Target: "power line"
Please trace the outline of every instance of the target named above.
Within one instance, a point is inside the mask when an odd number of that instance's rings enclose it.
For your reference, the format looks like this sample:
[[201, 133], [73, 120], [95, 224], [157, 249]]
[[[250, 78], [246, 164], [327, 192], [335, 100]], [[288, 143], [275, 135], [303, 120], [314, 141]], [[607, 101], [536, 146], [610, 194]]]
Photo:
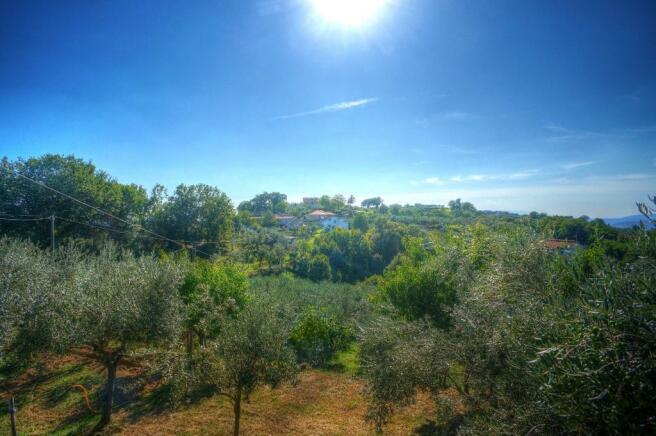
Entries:
[[[149, 230], [138, 224], [132, 223], [126, 220], [116, 216], [110, 213], [76, 198], [68, 194], [51, 187], [40, 181], [38, 181], [22, 174], [15, 173], [20, 177], [32, 182], [44, 188], [52, 191], [83, 205], [105, 215], [139, 229], [144, 232], [149, 233], [161, 239], [177, 244], [186, 249], [186, 244], [182, 242], [174, 240], [163, 235], [158, 234]], [[210, 254], [197, 249], [195, 250], [210, 257]]]
[[35, 221], [48, 220], [51, 218], [49, 217], [29, 218], [10, 218], [0, 217], [0, 220], [5, 221], [13, 221], [24, 222]]
[[[58, 216], [56, 216], [56, 218], [61, 220], [75, 224], [86, 226], [99, 229], [117, 233], [126, 234], [131, 234], [134, 232], [128, 231], [123, 231], [115, 229], [108, 227], [96, 225], [89, 223], [84, 223], [69, 219]], [[154, 239], [162, 240], [162, 238], [153, 238], [155, 237], [146, 236], [146, 237]]]
[[18, 214], [12, 213], [0, 212], [0, 215], [3, 215], [13, 217], [41, 217], [41, 215], [33, 214]]

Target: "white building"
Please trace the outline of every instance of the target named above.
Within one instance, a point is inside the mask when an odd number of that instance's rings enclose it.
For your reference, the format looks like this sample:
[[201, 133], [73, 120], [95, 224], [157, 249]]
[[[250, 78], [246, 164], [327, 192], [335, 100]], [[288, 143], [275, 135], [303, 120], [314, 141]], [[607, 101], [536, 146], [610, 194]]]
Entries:
[[336, 227], [347, 229], [348, 227], [348, 221], [346, 218], [339, 216], [332, 212], [323, 211], [318, 209], [311, 212], [305, 216], [306, 221], [314, 222], [322, 226], [323, 230], [330, 230]]

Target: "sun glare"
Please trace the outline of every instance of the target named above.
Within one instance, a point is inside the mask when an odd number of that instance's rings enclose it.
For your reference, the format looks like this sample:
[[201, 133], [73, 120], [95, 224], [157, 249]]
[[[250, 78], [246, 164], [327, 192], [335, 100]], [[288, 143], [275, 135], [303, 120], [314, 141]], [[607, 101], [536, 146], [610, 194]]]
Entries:
[[389, 0], [309, 0], [317, 16], [327, 23], [349, 28], [354, 28], [366, 26], [376, 20], [382, 13]]

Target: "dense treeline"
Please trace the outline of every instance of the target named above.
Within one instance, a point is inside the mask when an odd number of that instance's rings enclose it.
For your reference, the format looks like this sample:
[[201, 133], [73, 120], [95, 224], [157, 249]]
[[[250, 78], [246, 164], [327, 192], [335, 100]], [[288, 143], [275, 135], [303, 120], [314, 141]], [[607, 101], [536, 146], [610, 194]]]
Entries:
[[225, 252], [229, 245], [235, 223], [233, 206], [226, 194], [213, 187], [201, 184], [189, 186], [180, 184], [171, 196], [161, 185], [154, 187], [150, 196], [141, 186], [121, 184], [90, 163], [70, 156], [47, 155], [40, 158], [20, 159], [12, 162], [4, 158], [0, 166], [0, 216], [1, 234], [26, 238], [41, 246], [51, 244], [51, 230], [49, 221], [35, 221], [55, 215], [55, 239], [61, 243], [74, 240], [94, 245], [110, 239], [136, 251], [150, 251], [160, 248], [171, 250], [180, 249], [184, 245], [170, 241], [202, 241], [202, 251], [209, 254]]
[[[215, 254], [241, 254], [240, 260], [257, 263], [271, 272], [289, 271], [318, 280], [327, 278], [353, 282], [381, 272], [401, 249], [401, 238], [410, 235], [414, 236], [433, 230], [447, 231], [450, 227], [481, 223], [495, 229], [517, 225], [526, 226], [546, 237], [574, 240], [583, 245], [595, 245], [621, 259], [630, 247], [627, 243], [628, 232], [612, 228], [597, 219], [549, 216], [536, 213], [522, 216], [508, 213], [479, 211], [470, 203], [457, 199], [444, 206], [416, 205], [385, 205], [380, 197], [364, 199], [361, 208], [355, 206], [355, 198], [339, 195], [318, 197], [316, 204], [288, 203], [286, 195], [278, 192], [260, 194], [240, 204], [236, 211], [227, 195], [214, 187], [206, 185], [180, 185], [170, 194], [159, 184], [149, 194], [139, 185], [120, 183], [90, 163], [71, 156], [47, 155], [42, 157], [10, 161], [5, 158], [0, 165], [0, 233], [28, 239], [42, 247], [50, 246], [52, 237], [49, 217], [55, 216], [55, 242], [83, 241], [91, 247], [110, 239], [136, 252], [195, 250], [200, 257], [209, 257]], [[350, 219], [350, 230], [332, 235], [317, 235], [317, 227], [310, 223], [293, 230], [281, 229], [273, 215], [285, 213], [301, 216], [316, 207], [342, 214]]]

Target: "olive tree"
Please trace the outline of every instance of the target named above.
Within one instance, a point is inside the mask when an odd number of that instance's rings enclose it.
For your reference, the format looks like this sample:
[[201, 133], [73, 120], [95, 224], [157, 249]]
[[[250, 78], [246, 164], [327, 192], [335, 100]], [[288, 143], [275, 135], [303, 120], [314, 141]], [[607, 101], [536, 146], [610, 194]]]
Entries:
[[232, 403], [234, 414], [233, 434], [238, 436], [239, 432], [242, 400], [247, 400], [252, 392], [259, 386], [266, 385], [274, 388], [284, 381], [294, 379], [297, 371], [294, 353], [288, 345], [289, 327], [275, 315], [269, 307], [255, 302], [246, 307], [237, 317], [226, 322], [216, 345], [218, 361], [218, 384], [222, 394], [228, 397]]
[[66, 317], [62, 316], [62, 304], [65, 286], [61, 286], [64, 281], [58, 271], [53, 257], [30, 243], [3, 237], [0, 243], [0, 363], [7, 362], [7, 358], [19, 356], [26, 357], [33, 352], [49, 347], [52, 343], [61, 343], [61, 334], [67, 330], [53, 321], [59, 320], [60, 324], [67, 322]]
[[200, 259], [187, 266], [187, 271], [180, 289], [180, 293], [184, 306], [185, 341], [188, 357], [191, 358], [193, 350], [193, 336], [197, 336], [199, 343], [204, 344], [207, 337], [211, 338], [218, 333], [221, 320], [223, 314], [235, 312], [245, 304], [247, 298], [246, 293], [248, 282], [247, 276], [239, 265], [226, 261], [208, 261]]
[[71, 290], [66, 297], [70, 303], [68, 317], [74, 322], [67, 342], [67, 347], [90, 347], [94, 358], [106, 368], [106, 384], [101, 418], [97, 428], [101, 428], [109, 423], [112, 411], [114, 384], [118, 367], [129, 352], [137, 346], [148, 346], [175, 341], [179, 336], [181, 321], [181, 306], [177, 290], [182, 277], [179, 266], [169, 261], [160, 261], [153, 257], [146, 256], [137, 258], [126, 252], [120, 252], [111, 246], [107, 246], [96, 256], [87, 256], [76, 263]]
[[377, 433], [382, 433], [384, 425], [390, 420], [396, 408], [405, 406], [413, 402], [419, 390], [425, 390], [434, 395], [438, 394], [439, 390], [447, 387], [450, 361], [452, 355], [448, 335], [443, 331], [434, 327], [428, 320], [408, 322], [399, 318], [379, 318], [365, 328], [361, 335], [360, 350], [363, 373], [367, 381], [365, 392], [368, 403], [365, 419], [373, 423]]

